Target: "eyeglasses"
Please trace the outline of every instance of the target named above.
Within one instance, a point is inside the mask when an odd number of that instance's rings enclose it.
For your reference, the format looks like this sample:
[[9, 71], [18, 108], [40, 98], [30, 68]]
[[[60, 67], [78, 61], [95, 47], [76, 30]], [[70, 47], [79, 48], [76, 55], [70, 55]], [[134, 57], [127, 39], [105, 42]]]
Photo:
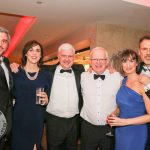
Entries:
[[106, 58], [102, 59], [93, 58], [90, 60], [95, 61], [103, 61], [103, 62], [107, 60]]
[[4, 39], [3, 38], [0, 42], [2, 45], [7, 44], [8, 44], [8, 40]]

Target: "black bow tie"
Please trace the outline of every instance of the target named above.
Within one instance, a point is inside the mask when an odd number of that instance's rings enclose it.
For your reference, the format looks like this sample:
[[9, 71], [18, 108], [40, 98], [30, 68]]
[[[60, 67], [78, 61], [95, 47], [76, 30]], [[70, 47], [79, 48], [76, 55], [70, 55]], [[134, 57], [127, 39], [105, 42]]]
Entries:
[[71, 73], [73, 71], [71, 69], [67, 70], [62, 69], [61, 68], [60, 73], [68, 72], [66, 73]]
[[150, 68], [149, 68], [145, 66], [143, 66], [143, 71], [145, 72], [150, 71]]
[[95, 80], [99, 78], [100, 77], [103, 81], [105, 79], [105, 75], [100, 75], [94, 74], [94, 78]]

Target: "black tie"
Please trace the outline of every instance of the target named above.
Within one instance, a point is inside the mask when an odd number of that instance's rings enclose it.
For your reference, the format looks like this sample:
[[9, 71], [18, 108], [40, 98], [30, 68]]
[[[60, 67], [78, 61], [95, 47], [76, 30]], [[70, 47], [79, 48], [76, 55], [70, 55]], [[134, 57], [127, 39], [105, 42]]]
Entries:
[[103, 81], [105, 79], [105, 75], [102, 75], [94, 74], [94, 78], [95, 80], [99, 78], [100, 77]]
[[62, 69], [61, 68], [60, 73], [68, 72], [66, 73], [71, 73], [73, 71], [71, 69], [67, 70]]

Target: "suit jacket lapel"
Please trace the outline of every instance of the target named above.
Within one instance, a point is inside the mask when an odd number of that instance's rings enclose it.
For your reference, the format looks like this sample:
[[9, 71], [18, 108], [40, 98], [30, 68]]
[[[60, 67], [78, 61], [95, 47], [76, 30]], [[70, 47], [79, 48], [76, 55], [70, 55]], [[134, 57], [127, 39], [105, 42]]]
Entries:
[[[80, 74], [81, 74], [76, 68], [72, 67], [73, 72], [74, 70], [76, 84], [77, 88], [77, 91], [81, 90], [80, 89]], [[49, 67], [50, 71], [52, 74], [52, 79], [53, 77], [52, 82], [53, 83], [54, 76], [56, 69], [59, 64], [54, 65], [50, 66]]]
[[73, 68], [72, 68], [74, 72], [75, 76], [76, 85], [77, 87], [77, 91], [79, 91], [80, 87], [80, 72], [79, 74], [78, 70], [76, 70]]
[[13, 79], [11, 71], [10, 66], [8, 59], [4, 57], [3, 61], [5, 64], [8, 70], [9, 78], [9, 86], [10, 88], [8, 89], [12, 89], [13, 85]]

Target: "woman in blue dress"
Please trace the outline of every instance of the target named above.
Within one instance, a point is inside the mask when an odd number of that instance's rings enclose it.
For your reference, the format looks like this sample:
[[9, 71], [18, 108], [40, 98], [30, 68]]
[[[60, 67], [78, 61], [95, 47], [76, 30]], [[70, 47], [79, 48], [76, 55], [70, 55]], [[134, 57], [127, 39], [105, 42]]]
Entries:
[[130, 49], [126, 49], [121, 52], [121, 60], [122, 70], [125, 76], [126, 76], [123, 80], [122, 84], [117, 94], [116, 99], [116, 100], [118, 107], [113, 113], [108, 116], [107, 120], [111, 127], [112, 126], [116, 126], [115, 133], [115, 150], [144, 150], [147, 140], [147, 127], [146, 123], [150, 121], [150, 100], [145, 93], [144, 89], [144, 85], [138, 81], [140, 77], [136, 72], [136, 68], [138, 64], [138, 56], [136, 52]]
[[[43, 131], [44, 119], [45, 110], [45, 106], [48, 102], [48, 97], [50, 92], [51, 80], [51, 75], [45, 70], [44, 70], [40, 68], [43, 56], [43, 48], [41, 44], [39, 42], [35, 41], [29, 41], [24, 47], [22, 54], [22, 65], [17, 73], [13, 73], [14, 85], [13, 94], [15, 98], [15, 103], [13, 111], [13, 118], [12, 139], [12, 150], [39, 150], [40, 148], [41, 140]], [[36, 87], [40, 87], [44, 88], [44, 92], [40, 92], [39, 94], [42, 105], [37, 105], [36, 102]]]

